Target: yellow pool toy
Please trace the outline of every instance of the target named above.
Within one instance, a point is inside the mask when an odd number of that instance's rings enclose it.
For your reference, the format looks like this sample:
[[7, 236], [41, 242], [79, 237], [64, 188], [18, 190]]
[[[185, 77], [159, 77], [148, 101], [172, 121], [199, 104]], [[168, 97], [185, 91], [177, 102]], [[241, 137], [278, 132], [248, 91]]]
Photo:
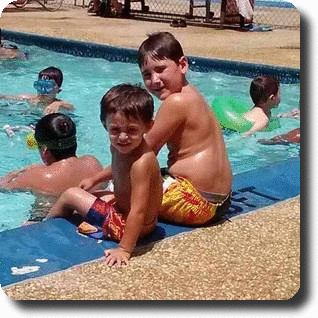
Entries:
[[38, 149], [37, 148], [38, 145], [35, 139], [34, 132], [31, 132], [27, 134], [25, 139], [26, 141], [27, 147], [32, 150]]

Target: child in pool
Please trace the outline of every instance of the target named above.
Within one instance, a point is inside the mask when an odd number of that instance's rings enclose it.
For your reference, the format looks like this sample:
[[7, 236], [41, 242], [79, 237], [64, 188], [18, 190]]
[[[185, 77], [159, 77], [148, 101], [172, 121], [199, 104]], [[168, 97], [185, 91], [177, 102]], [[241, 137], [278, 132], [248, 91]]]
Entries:
[[[158, 214], [162, 199], [162, 183], [159, 166], [154, 153], [145, 141], [144, 135], [151, 127], [153, 123], [152, 119], [154, 110], [153, 99], [147, 91], [139, 87], [127, 84], [123, 84], [114, 87], [105, 94], [101, 102], [101, 121], [108, 132], [111, 144], [110, 148], [112, 156], [111, 175], [114, 186], [114, 192], [109, 192], [99, 197], [80, 188], [72, 188], [63, 193], [49, 213], [48, 218], [63, 216], [66, 217], [72, 215], [75, 210], [84, 217], [86, 222], [90, 224], [100, 226], [105, 236], [120, 243], [115, 249], [105, 251], [106, 263], [110, 266], [118, 266], [127, 265], [138, 239], [152, 232], [157, 224]], [[104, 171], [89, 180], [90, 185], [96, 185], [105, 180], [105, 175]], [[85, 188], [84, 181], [81, 186]]]
[[14, 45], [4, 43], [3, 41], [2, 43], [1, 31], [1, 27], [0, 30], [0, 60], [10, 60], [15, 59], [22, 60], [26, 60], [26, 54], [18, 49], [18, 47]]
[[268, 124], [271, 117], [271, 109], [277, 107], [280, 102], [280, 95], [279, 82], [271, 76], [265, 75], [256, 77], [251, 83], [250, 90], [250, 95], [254, 103], [253, 109], [247, 113], [244, 114], [244, 117], [253, 124], [252, 128], [243, 135], [245, 136], [249, 136], [256, 132], [261, 130], [265, 128]]
[[55, 199], [61, 195], [65, 190], [71, 187], [77, 186], [82, 179], [90, 177], [101, 171], [102, 167], [99, 161], [94, 157], [89, 155], [80, 157], [76, 156], [77, 143], [76, 136], [76, 128], [75, 124], [70, 117], [64, 114], [54, 113], [45, 116], [39, 120], [35, 127], [35, 138], [41, 158], [44, 164], [35, 164], [20, 170], [11, 172], [5, 176], [0, 178], [0, 190], [11, 189], [31, 191], [37, 195], [46, 195]]
[[211, 108], [197, 89], [188, 82], [186, 76], [188, 69], [188, 61], [180, 44], [173, 35], [167, 32], [158, 32], [150, 35], [140, 46], [138, 52], [139, 65], [146, 88], [162, 102], [155, 118], [154, 124], [145, 137], [148, 145], [157, 153], [166, 143], [169, 150], [167, 171], [168, 175], [164, 184], [164, 192], [162, 205], [159, 216], [168, 221], [181, 224], [194, 225], [201, 225], [218, 220], [229, 206], [232, 180], [232, 173], [225, 146], [222, 133], [217, 120]]
[[61, 70], [55, 67], [51, 66], [39, 72], [38, 80], [34, 82], [34, 87], [37, 91], [37, 95], [24, 94], [16, 96], [0, 95], [0, 99], [26, 101], [32, 106], [38, 106], [42, 108], [45, 115], [58, 112], [63, 109], [69, 111], [73, 111], [74, 107], [69, 103], [56, 98], [57, 94], [62, 91], [61, 87], [63, 80], [63, 75]]

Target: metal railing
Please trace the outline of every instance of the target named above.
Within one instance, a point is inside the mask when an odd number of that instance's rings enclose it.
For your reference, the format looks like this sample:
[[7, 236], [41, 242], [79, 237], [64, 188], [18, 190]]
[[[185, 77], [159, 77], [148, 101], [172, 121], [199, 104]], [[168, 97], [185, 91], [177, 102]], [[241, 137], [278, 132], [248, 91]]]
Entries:
[[[211, 27], [239, 27], [239, 22], [235, 21], [231, 23], [222, 21], [222, 13], [225, 14], [224, 9], [224, 1], [236, 1], [234, 0], [144, 0], [144, 7], [141, 0], [118, 0], [125, 8], [124, 13], [131, 18], [158, 21], [171, 21], [174, 19], [185, 19], [187, 24]], [[266, 24], [274, 28], [300, 29], [300, 15], [297, 9], [289, 2], [281, 0], [254, 0], [254, 6], [253, 23], [258, 25], [261, 24]], [[76, 6], [88, 7], [90, 0], [64, 0], [64, 4], [72, 4]], [[239, 18], [238, 11], [237, 18]]]

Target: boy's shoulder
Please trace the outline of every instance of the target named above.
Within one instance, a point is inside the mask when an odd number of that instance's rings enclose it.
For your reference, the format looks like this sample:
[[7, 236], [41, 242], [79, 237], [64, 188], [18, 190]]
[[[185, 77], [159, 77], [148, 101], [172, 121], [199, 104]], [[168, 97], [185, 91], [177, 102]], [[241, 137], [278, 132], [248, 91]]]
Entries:
[[53, 105], [68, 106], [72, 107], [74, 106], [70, 103], [61, 99], [56, 98], [48, 104], [48, 106]]
[[133, 162], [132, 169], [136, 172], [149, 173], [149, 169], [154, 169], [152, 168], [158, 164], [158, 162], [155, 153], [150, 149], [149, 149], [145, 151]]
[[49, 103], [45, 106], [45, 112], [47, 113], [51, 113], [58, 112], [61, 108], [69, 111], [73, 111], [75, 109], [73, 105], [68, 102], [59, 99], [55, 99]]
[[168, 107], [166, 106], [177, 108], [181, 110], [183, 109], [181, 108], [186, 108], [193, 105], [194, 104], [203, 102], [202, 96], [194, 87], [190, 86], [185, 88], [180, 92], [178, 92], [171, 94], [164, 100], [163, 101], [161, 106]]
[[265, 125], [266, 124], [268, 120], [268, 118], [266, 114], [263, 109], [263, 108], [256, 106], [254, 106], [250, 111], [244, 114], [244, 116], [245, 118], [253, 123], [257, 122], [262, 123], [263, 121]]
[[83, 165], [87, 165], [91, 167], [95, 166], [98, 167], [102, 168], [102, 166], [98, 159], [95, 157], [91, 155], [85, 155], [78, 158], [77, 157], [78, 162], [82, 164]]

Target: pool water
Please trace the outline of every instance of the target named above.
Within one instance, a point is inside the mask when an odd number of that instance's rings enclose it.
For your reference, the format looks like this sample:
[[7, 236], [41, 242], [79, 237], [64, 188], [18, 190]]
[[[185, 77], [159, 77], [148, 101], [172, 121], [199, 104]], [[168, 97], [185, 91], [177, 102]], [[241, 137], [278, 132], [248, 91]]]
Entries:
[[[76, 107], [75, 113], [71, 115], [77, 126], [78, 148], [78, 155], [90, 154], [96, 156], [104, 166], [110, 162], [109, 143], [106, 133], [99, 120], [100, 101], [105, 92], [113, 86], [124, 82], [133, 83], [143, 83], [137, 64], [117, 62], [110, 62], [103, 59], [77, 57], [70, 55], [49, 51], [35, 46], [24, 46], [19, 44], [20, 48], [29, 54], [29, 59], [25, 61], [0, 61], [0, 94], [13, 95], [24, 93], [35, 93], [32, 83], [36, 80], [39, 71], [51, 65], [58, 67], [63, 71], [64, 79], [61, 92], [58, 97], [71, 103]], [[291, 119], [281, 119], [282, 127], [271, 132], [260, 132], [249, 138], [242, 138], [241, 134], [224, 132], [224, 136], [229, 156], [234, 174], [262, 167], [281, 160], [299, 155], [299, 145], [282, 146], [284, 145], [267, 146], [257, 143], [258, 139], [272, 137], [300, 126], [299, 120]], [[25, 102], [9, 101], [0, 99], [0, 158], [1, 162], [0, 171], [0, 177], [13, 170], [35, 163], [41, 162], [38, 152], [29, 150], [24, 140], [26, 133], [18, 132], [10, 139], [2, 128], [6, 123], [13, 126], [34, 124], [41, 117], [41, 113], [29, 107]], [[218, 72], [202, 73], [190, 71], [187, 78], [203, 93], [210, 104], [218, 95], [229, 95], [237, 97], [252, 105], [249, 95], [250, 78], [230, 75]], [[27, 219], [35, 199], [31, 193], [16, 193], [0, 192], [0, 231], [19, 226]], [[281, 84], [282, 101], [279, 107], [272, 112], [274, 116], [291, 110], [298, 107], [300, 98], [300, 84]], [[165, 166], [166, 162], [167, 150], [163, 149], [159, 155], [160, 166]], [[155, 100], [156, 110], [159, 105], [159, 101]]]

